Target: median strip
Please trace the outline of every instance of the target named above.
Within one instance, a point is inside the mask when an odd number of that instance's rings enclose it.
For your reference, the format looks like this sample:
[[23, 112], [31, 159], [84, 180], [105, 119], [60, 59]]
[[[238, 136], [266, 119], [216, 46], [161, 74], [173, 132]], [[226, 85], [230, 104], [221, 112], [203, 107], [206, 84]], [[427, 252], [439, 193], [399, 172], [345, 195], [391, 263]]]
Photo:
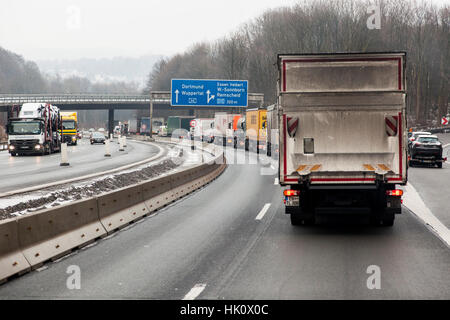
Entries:
[[150, 162], [158, 159], [162, 157], [165, 151], [161, 146], [152, 143], [152, 145], [156, 146], [159, 150], [158, 154], [150, 158], [143, 160], [117, 168], [101, 172], [68, 179], [31, 187], [0, 193], [0, 198], [33, 191], [40, 190], [46, 188], [55, 186], [74, 182], [92, 178], [113, 173], [124, 170]]

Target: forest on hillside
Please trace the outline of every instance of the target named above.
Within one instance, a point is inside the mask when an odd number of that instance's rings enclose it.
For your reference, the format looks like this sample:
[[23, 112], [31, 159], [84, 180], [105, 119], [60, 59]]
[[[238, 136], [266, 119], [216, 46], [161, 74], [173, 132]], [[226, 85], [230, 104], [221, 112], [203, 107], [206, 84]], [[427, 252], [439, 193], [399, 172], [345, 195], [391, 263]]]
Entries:
[[338, 0], [334, 1], [316, 0], [305, 0], [292, 7], [283, 7], [269, 10], [225, 37], [212, 43], [197, 43], [185, 52], [158, 61], [150, 72], [146, 90], [170, 90], [170, 78], [227, 79], [236, 79], [249, 80], [249, 92], [265, 93], [266, 104], [275, 103], [277, 74], [276, 57], [278, 53], [301, 53], [402, 51], [407, 51], [407, 104], [411, 125], [430, 124], [446, 114], [449, 102], [450, 34], [449, 29], [450, 5], [438, 7], [428, 2], [419, 2], [403, 0], [383, 0], [376, 2], [379, 6], [381, 21], [380, 29], [368, 29], [367, 21], [371, 14], [366, 11], [374, 1]]
[[[93, 82], [86, 78], [77, 76], [63, 77], [56, 75], [48, 75], [41, 72], [35, 62], [26, 60], [20, 55], [0, 47], [0, 94], [9, 94], [58, 93], [124, 93], [139, 94], [139, 86], [136, 82], [116, 81], [101, 83]], [[79, 116], [81, 125], [87, 127], [104, 127], [107, 120], [107, 112], [103, 110], [95, 110], [93, 111], [80, 111]], [[5, 138], [4, 127], [6, 121], [6, 114], [0, 112], [0, 139]], [[117, 119], [129, 119], [132, 115], [132, 111], [119, 111]]]

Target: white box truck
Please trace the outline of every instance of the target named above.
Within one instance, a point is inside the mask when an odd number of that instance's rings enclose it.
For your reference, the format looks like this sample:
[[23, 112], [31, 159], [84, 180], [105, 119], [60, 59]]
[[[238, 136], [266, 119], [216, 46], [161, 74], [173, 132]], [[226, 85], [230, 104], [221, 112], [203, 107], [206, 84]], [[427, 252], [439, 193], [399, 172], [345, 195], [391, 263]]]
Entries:
[[407, 181], [407, 148], [405, 58], [405, 52], [386, 53], [354, 53], [305, 55], [301, 54], [278, 54], [278, 67], [279, 71], [277, 108], [280, 132], [279, 139], [280, 152], [279, 175], [280, 185], [288, 187], [284, 191], [285, 207], [293, 225], [313, 223], [323, 216], [340, 217], [344, 215], [357, 216], [365, 215], [375, 224], [392, 226], [396, 214], [400, 214], [402, 190], [396, 189], [396, 185], [405, 185]]
[[62, 126], [60, 111], [58, 107], [45, 103], [26, 103], [11, 112], [7, 125], [8, 137], [8, 148], [9, 152], [12, 156], [28, 154], [36, 154], [45, 155], [60, 151], [61, 143], [61, 138], [60, 134]]

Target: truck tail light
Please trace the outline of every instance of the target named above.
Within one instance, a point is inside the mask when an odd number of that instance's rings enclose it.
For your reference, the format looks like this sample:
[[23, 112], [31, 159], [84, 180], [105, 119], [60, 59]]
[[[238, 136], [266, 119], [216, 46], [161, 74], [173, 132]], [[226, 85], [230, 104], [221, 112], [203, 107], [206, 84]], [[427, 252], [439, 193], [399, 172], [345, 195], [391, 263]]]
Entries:
[[300, 191], [296, 190], [287, 189], [283, 191], [284, 196], [288, 196], [286, 197], [293, 196], [298, 196], [300, 193]]
[[396, 190], [387, 190], [386, 193], [388, 196], [397, 196], [401, 197], [403, 195], [403, 191], [399, 189], [394, 189]]

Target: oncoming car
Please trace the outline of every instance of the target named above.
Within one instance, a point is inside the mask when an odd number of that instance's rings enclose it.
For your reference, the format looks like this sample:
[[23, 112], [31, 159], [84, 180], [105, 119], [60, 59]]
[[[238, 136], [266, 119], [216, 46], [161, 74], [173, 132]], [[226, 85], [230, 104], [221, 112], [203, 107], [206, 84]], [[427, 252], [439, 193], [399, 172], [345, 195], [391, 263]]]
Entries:
[[99, 132], [94, 132], [91, 134], [90, 141], [91, 145], [95, 143], [100, 143], [105, 144], [105, 142], [106, 138], [105, 138], [104, 134], [103, 134]]

